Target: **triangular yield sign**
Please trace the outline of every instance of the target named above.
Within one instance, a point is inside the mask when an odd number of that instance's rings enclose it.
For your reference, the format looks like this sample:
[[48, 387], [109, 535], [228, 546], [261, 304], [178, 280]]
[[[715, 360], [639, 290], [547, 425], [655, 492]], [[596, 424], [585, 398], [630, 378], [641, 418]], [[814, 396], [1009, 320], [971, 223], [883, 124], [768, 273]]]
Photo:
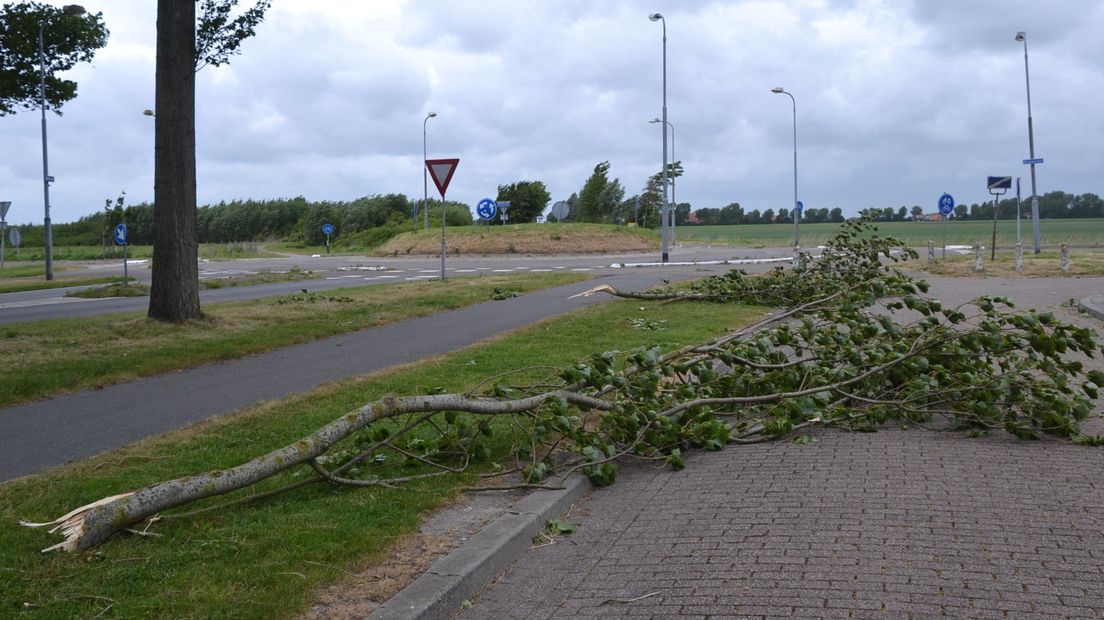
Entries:
[[425, 160], [426, 168], [443, 198], [459, 161], [458, 157], [450, 159]]

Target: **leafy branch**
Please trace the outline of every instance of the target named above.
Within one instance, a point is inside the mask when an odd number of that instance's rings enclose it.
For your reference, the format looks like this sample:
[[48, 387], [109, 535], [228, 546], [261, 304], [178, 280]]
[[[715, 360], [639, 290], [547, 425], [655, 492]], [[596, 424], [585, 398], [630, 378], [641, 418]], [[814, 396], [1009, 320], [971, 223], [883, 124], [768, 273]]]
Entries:
[[[870, 221], [844, 224], [818, 261], [804, 254], [795, 266], [755, 277], [737, 271], [699, 281], [686, 290], [668, 288], [647, 293], [658, 299], [704, 299], [722, 303], [771, 303], [787, 308], [755, 324], [704, 343], [665, 353], [657, 349], [597, 353], [533, 387], [487, 383], [483, 394], [435, 394], [382, 398], [340, 418], [298, 441], [233, 468], [167, 481], [89, 504], [45, 525], [67, 538], [49, 549], [88, 549], [143, 520], [173, 517], [162, 513], [191, 502], [244, 488], [285, 471], [311, 476], [264, 495], [316, 482], [354, 486], [385, 486], [478, 470], [503, 475], [519, 474], [525, 485], [542, 486], [547, 479], [579, 470], [600, 486], [615, 482], [618, 463], [626, 458], [649, 459], [681, 469], [685, 452], [787, 438], [809, 442], [808, 429], [819, 426], [869, 432], [893, 420], [939, 430], [962, 430], [975, 434], [1002, 429], [1022, 439], [1062, 437], [1090, 446], [1104, 441], [1081, 435], [1080, 426], [1098, 400], [1104, 372], [1085, 369], [1084, 361], [1101, 351], [1093, 332], [1035, 311], [1016, 314], [1005, 297], [984, 297], [954, 308], [926, 295], [929, 286], [895, 269], [896, 261], [914, 256], [897, 241], [879, 237]], [[489, 439], [506, 432], [514, 462], [511, 468], [490, 462]], [[635, 298], [640, 296], [603, 287], [601, 292]]]

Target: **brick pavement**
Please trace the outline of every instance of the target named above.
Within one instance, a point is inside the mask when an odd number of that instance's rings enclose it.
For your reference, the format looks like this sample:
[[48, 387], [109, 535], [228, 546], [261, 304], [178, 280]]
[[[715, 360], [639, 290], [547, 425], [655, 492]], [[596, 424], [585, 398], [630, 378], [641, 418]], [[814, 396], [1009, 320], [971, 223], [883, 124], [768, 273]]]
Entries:
[[[1104, 618], [1104, 452], [1055, 441], [1022, 442], [1000, 434], [971, 440], [962, 434], [890, 427], [872, 435], [820, 429], [812, 444], [776, 443], [730, 447], [720, 453], [693, 453], [681, 473], [649, 466], [624, 467], [616, 485], [595, 491], [565, 518], [579, 526], [575, 536], [529, 550], [457, 618], [738, 618], [797, 617], [834, 618]], [[933, 293], [946, 301], [960, 301], [985, 291], [1010, 295], [1024, 307], [1044, 308], [1103, 289], [1101, 277], [1028, 282], [1008, 279], [983, 281], [938, 279]], [[1060, 310], [1065, 320], [1083, 321]]]
[[[694, 455], [683, 472], [630, 467], [614, 487], [593, 492], [567, 519], [580, 525], [574, 537], [530, 550], [459, 618], [664, 618], [779, 617], [864, 618], [945, 616], [967, 618], [1087, 618], [1104, 616], [1104, 451], [1051, 441], [1023, 442], [1002, 435], [970, 440], [961, 434], [892, 428], [873, 434], [821, 431], [813, 444], [774, 443], [730, 448], [722, 452]], [[657, 594], [632, 602], [617, 602], [653, 593]]]

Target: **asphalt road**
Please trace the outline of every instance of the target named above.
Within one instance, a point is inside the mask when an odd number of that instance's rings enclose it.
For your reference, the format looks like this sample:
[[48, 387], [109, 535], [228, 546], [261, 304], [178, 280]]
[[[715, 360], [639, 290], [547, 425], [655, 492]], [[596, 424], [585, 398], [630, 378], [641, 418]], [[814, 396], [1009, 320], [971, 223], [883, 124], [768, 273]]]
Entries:
[[607, 300], [608, 296], [568, 299], [571, 295], [604, 282], [624, 289], [643, 289], [667, 279], [686, 279], [729, 269], [725, 266], [671, 266], [662, 268], [617, 269], [589, 281], [539, 291], [509, 300], [491, 302], [225, 362], [0, 409], [0, 480], [6, 480], [78, 459], [262, 402], [309, 390], [324, 382], [356, 376], [452, 351], [501, 333], [590, 304]]
[[[286, 271], [293, 267], [313, 271], [321, 277], [316, 279], [251, 286], [201, 290], [201, 304], [225, 302], [285, 295], [305, 289], [312, 292], [359, 285], [403, 282], [440, 278], [440, 257], [378, 258], [355, 256], [303, 256], [225, 261], [200, 261], [200, 279], [214, 279], [264, 272]], [[671, 264], [665, 268], [636, 266], [658, 259], [656, 254], [638, 254], [528, 256], [524, 255], [449, 257], [446, 262], [446, 277], [463, 277], [488, 274], [572, 271], [600, 275], [609, 275], [623, 270], [644, 269], [678, 269], [677, 263], [734, 260], [760, 260], [784, 255], [784, 250], [746, 249], [723, 246], [688, 246], [675, 248], [670, 254]], [[147, 297], [92, 299], [64, 296], [70, 289], [61, 289], [0, 294], [0, 324], [84, 317], [110, 313], [147, 310]], [[57, 278], [122, 276], [122, 265], [118, 262], [78, 264]], [[129, 267], [128, 274], [142, 282], [149, 282], [150, 271], [143, 263]]]

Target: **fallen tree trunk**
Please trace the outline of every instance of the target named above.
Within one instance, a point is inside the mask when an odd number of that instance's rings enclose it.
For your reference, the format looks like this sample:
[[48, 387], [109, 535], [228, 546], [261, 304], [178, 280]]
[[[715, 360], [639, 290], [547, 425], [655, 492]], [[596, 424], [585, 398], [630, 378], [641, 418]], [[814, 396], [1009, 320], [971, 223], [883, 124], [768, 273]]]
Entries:
[[[857, 239], [845, 225], [842, 241], [816, 265], [804, 259], [791, 273], [781, 270], [753, 280], [737, 272], [703, 281], [688, 291], [652, 291], [649, 298], [753, 302], [763, 298], [784, 301], [787, 309], [760, 322], [707, 343], [664, 354], [657, 350], [600, 353], [561, 372], [559, 386], [533, 388], [494, 388], [488, 397], [453, 394], [381, 398], [337, 419], [304, 438], [234, 468], [184, 477], [92, 502], [49, 523], [23, 523], [62, 532], [66, 540], [43, 551], [89, 549], [137, 523], [188, 503], [242, 489], [297, 466], [310, 466], [316, 481], [363, 486], [397, 483], [467, 470], [481, 433], [491, 433], [483, 423], [473, 425], [457, 416], [524, 416], [513, 425], [527, 433], [516, 454], [523, 480], [535, 485], [565, 466], [551, 456], [555, 450], [576, 455], [565, 467], [581, 470], [599, 485], [614, 482], [617, 458], [634, 455], [682, 467], [681, 451], [788, 437], [815, 425], [870, 431], [891, 420], [922, 424], [941, 416], [950, 427], [980, 432], [1002, 429], [1026, 440], [1051, 435], [1093, 444], [1104, 440], [1081, 437], [1079, 424], [1092, 411], [1104, 373], [1085, 369], [1078, 356], [1091, 357], [1100, 350], [1093, 333], [1040, 313], [1012, 314], [1007, 300], [987, 297], [956, 308], [944, 308], [938, 300], [918, 296], [927, 285], [880, 264], [888, 239]], [[384, 479], [357, 479], [356, 464], [389, 454], [413, 461], [430, 472]], [[355, 433], [389, 421], [400, 424], [329, 470], [326, 454]], [[437, 433], [436, 443], [409, 439], [416, 430], [428, 428]], [[894, 320], [893, 313], [904, 309], [921, 318], [907, 325]], [[641, 294], [600, 287], [591, 290], [639, 299]]]
[[20, 522], [26, 527], [51, 527], [51, 532], [61, 531], [65, 537], [64, 541], [42, 551], [87, 549], [102, 543], [114, 534], [163, 511], [202, 499], [231, 492], [257, 483], [287, 469], [313, 461], [343, 439], [375, 422], [410, 413], [448, 411], [459, 411], [476, 414], [491, 415], [530, 411], [550, 399], [560, 399], [573, 404], [605, 409], [610, 403], [564, 391], [555, 391], [533, 397], [514, 400], [470, 398], [455, 394], [389, 398], [373, 402], [328, 424], [309, 436], [231, 469], [204, 473], [159, 483], [135, 491], [106, 498], [79, 508], [53, 521], [45, 523]]

